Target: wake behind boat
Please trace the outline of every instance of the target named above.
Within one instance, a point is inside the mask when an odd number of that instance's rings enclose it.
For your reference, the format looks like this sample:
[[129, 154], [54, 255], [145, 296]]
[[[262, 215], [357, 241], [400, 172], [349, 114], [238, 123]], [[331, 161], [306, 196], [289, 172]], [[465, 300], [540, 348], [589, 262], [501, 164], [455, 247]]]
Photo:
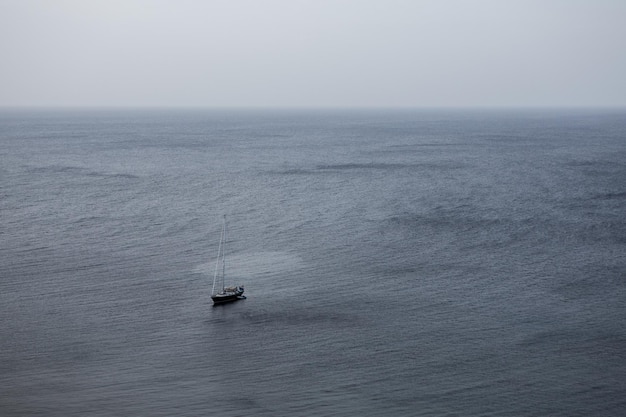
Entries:
[[[225, 287], [225, 278], [225, 255], [226, 233], [226, 219], [224, 215], [223, 226], [219, 244], [212, 290], [211, 297], [213, 301], [214, 305], [238, 300], [247, 298], [243, 295], [244, 289], [243, 285]], [[221, 266], [221, 274], [220, 271], [220, 264]]]

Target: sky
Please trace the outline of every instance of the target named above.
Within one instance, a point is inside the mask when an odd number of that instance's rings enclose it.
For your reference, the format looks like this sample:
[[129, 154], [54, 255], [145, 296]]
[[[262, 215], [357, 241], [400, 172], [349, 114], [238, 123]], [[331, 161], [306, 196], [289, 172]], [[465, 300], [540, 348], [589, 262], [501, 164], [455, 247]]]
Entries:
[[626, 107], [626, 0], [0, 0], [0, 106], [256, 107]]

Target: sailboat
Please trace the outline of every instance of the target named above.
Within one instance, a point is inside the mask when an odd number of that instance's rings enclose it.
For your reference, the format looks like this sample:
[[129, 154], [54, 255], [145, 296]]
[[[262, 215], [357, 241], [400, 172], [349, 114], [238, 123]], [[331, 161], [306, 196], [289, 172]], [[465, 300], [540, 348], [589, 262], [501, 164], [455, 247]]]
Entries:
[[226, 218], [224, 215], [223, 225], [219, 244], [212, 290], [211, 295], [214, 304], [230, 302], [247, 298], [243, 295], [244, 289], [243, 285], [227, 287], [225, 285], [225, 275], [226, 267], [225, 256], [226, 234]]

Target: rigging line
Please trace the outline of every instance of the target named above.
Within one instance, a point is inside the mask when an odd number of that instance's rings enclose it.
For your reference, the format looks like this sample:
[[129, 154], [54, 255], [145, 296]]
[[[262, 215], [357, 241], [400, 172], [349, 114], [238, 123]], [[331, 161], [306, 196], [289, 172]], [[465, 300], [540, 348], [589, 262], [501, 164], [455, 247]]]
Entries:
[[217, 257], [214, 277], [212, 290], [212, 294], [215, 294], [215, 287], [218, 273], [219, 269], [219, 263], [222, 250], [222, 247], [223, 241], [225, 237], [225, 222], [220, 236], [220, 241], [219, 241]]

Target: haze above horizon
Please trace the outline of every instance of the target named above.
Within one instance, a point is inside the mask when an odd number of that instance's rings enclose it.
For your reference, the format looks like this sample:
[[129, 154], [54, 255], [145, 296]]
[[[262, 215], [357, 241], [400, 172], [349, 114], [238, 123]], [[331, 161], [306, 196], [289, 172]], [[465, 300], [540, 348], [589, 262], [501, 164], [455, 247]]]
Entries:
[[626, 2], [617, 0], [477, 0], [473, 1], [451, 0], [289, 0], [208, 0], [108, 0], [0, 0], [0, 52], [4, 62], [0, 67], [0, 107], [280, 107], [626, 107], [626, 50], [622, 44], [626, 36]]

